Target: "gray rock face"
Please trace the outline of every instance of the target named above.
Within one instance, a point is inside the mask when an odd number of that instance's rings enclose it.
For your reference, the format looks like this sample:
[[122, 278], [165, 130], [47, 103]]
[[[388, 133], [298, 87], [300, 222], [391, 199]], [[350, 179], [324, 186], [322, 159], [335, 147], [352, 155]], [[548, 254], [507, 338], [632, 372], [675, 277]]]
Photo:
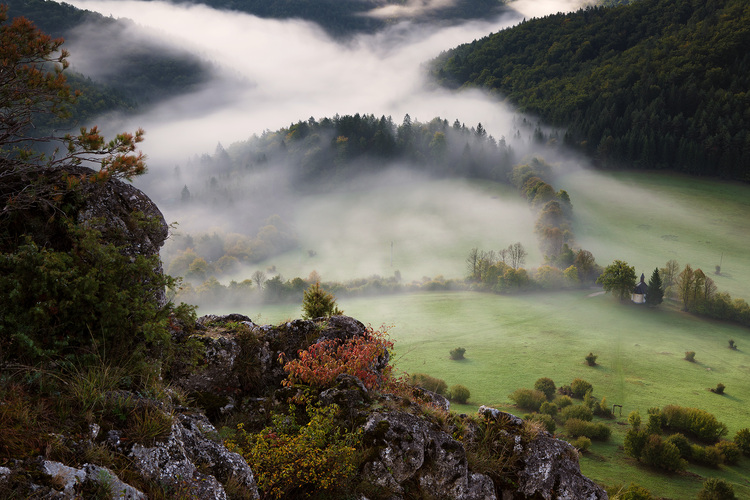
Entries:
[[105, 487], [111, 494], [112, 500], [146, 500], [147, 496], [142, 492], [123, 482], [110, 469], [91, 464], [85, 464], [80, 468], [69, 467], [59, 462], [44, 460], [40, 461], [40, 471], [50, 477], [53, 483], [59, 484], [59, 489], [54, 491], [50, 490], [45, 496], [49, 498], [74, 499], [81, 498], [79, 491], [86, 483], [92, 483]]
[[[567, 442], [553, 438], [549, 433], [544, 431], [524, 445], [520, 439], [516, 440], [515, 452], [519, 455], [520, 469], [517, 474], [517, 489], [503, 492], [503, 500], [541, 499], [546, 500], [608, 500], [607, 492], [581, 473], [578, 458], [578, 454], [574, 447]], [[486, 406], [480, 406], [478, 413], [486, 418], [504, 422], [505, 428], [519, 433], [525, 422], [518, 417]]]
[[495, 499], [494, 485], [489, 477], [469, 472], [464, 447], [457, 441], [425, 420], [404, 412], [378, 413], [371, 414], [364, 428], [364, 439], [366, 444], [378, 450], [376, 458], [365, 465], [363, 473], [369, 481], [394, 493], [399, 499], [405, 492], [404, 485], [409, 484], [432, 497], [469, 500], [480, 499]]
[[[125, 182], [113, 179], [105, 183], [83, 183], [84, 206], [78, 213], [78, 222], [100, 230], [107, 239], [124, 245], [132, 255], [156, 255], [168, 236], [168, 226], [161, 212], [154, 202], [140, 190]], [[143, 226], [136, 224], [135, 212], [139, 212], [152, 222]], [[80, 173], [94, 173], [91, 169], [79, 167]]]
[[[247, 316], [235, 315], [224, 316], [205, 316], [197, 319], [201, 330], [193, 336], [206, 346], [206, 361], [199, 371], [178, 377], [176, 384], [189, 393], [201, 393], [222, 396], [230, 405], [236, 395], [261, 395], [266, 388], [280, 385], [286, 374], [278, 360], [282, 353], [285, 359], [296, 358], [298, 350], [316, 342], [327, 339], [345, 339], [365, 334], [366, 328], [362, 323], [350, 317], [340, 316], [315, 320], [296, 320], [276, 327], [255, 325]], [[385, 355], [373, 369], [382, 370], [389, 361]], [[245, 327], [244, 331], [228, 327], [232, 324], [240, 324]]]
[[531, 441], [524, 450], [523, 459], [524, 466], [519, 473], [519, 484], [518, 493], [523, 494], [527, 498], [540, 498], [546, 500], [604, 500], [609, 499], [607, 493], [592, 481], [581, 474], [577, 452], [574, 447], [567, 442], [543, 435]]
[[223, 500], [228, 497], [221, 482], [225, 483], [231, 478], [254, 498], [259, 498], [257, 487], [252, 470], [241, 456], [226, 449], [223, 445], [208, 438], [205, 434], [215, 434], [216, 430], [203, 414], [178, 414], [166, 440], [151, 447], [135, 444], [130, 453], [136, 467], [144, 476], [186, 492], [190, 497], [200, 500]]

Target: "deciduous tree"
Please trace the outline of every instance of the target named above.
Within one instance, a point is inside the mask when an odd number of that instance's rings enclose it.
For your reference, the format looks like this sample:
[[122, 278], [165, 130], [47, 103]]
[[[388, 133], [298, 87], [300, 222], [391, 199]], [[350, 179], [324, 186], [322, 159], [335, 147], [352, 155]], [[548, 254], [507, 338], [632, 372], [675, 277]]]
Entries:
[[608, 293], [611, 292], [620, 300], [625, 300], [630, 297], [632, 291], [636, 285], [636, 275], [634, 267], [630, 266], [625, 261], [615, 260], [613, 263], [606, 267], [604, 271], [597, 280], [597, 283], [601, 284]]

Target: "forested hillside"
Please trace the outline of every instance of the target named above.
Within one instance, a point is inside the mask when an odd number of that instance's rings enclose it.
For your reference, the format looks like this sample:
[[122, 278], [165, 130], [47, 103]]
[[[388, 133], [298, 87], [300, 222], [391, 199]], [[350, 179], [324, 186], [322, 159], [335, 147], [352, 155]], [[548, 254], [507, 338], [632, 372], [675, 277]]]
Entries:
[[[76, 72], [75, 64], [68, 73], [68, 80], [72, 87], [81, 91], [81, 95], [76, 104], [73, 114], [76, 123], [84, 123], [89, 119], [108, 111], [127, 111], [146, 104], [152, 104], [158, 100], [191, 90], [208, 78], [207, 64], [186, 52], [175, 52], [154, 39], [146, 41], [132, 37], [133, 22], [108, 18], [97, 13], [78, 9], [68, 4], [44, 0], [0, 0], [0, 3], [7, 5], [9, 18], [26, 17], [43, 31], [56, 38], [66, 39], [65, 49], [74, 40], [84, 36], [89, 37], [88, 45], [97, 47], [98, 58], [109, 61], [107, 66], [118, 68], [105, 76], [93, 77]], [[90, 26], [84, 34], [75, 31], [84, 24]], [[58, 120], [54, 126], [61, 126]]]
[[534, 113], [549, 123], [567, 129], [566, 140], [596, 158], [602, 165], [627, 166], [673, 170], [750, 181], [750, 40], [750, 4], [744, 0], [641, 0], [613, 8], [591, 7], [568, 14], [558, 14], [533, 20], [443, 53], [432, 64], [432, 73], [444, 86], [480, 86], [498, 92], [527, 112]]
[[[226, 148], [219, 147], [213, 156], [205, 155], [195, 160], [189, 168], [213, 177], [208, 184], [212, 188], [220, 192], [226, 178], [226, 188], [232, 190], [238, 176], [276, 166], [288, 166], [291, 182], [298, 187], [308, 189], [315, 186], [326, 186], [364, 174], [382, 171], [385, 166], [394, 165], [407, 166], [433, 175], [491, 179], [505, 183], [514, 161], [513, 152], [503, 139], [497, 140], [488, 134], [481, 124], [468, 128], [457, 120], [452, 125], [445, 119], [436, 118], [426, 123], [411, 120], [408, 114], [398, 126], [390, 117], [356, 114], [301, 121], [276, 131], [269, 131]], [[223, 199], [231, 198], [231, 193], [224, 193]]]
[[[406, 3], [402, 0], [362, 0], [352, 1], [330, 0], [317, 0], [313, 2], [306, 0], [202, 0], [205, 4], [215, 8], [236, 10], [249, 13], [263, 18], [284, 19], [298, 18], [317, 23], [329, 34], [337, 37], [350, 35], [361, 32], [374, 32], [385, 27], [389, 22], [388, 18], [370, 16], [366, 14], [376, 8], [391, 6], [402, 6]], [[435, 9], [412, 13], [408, 17], [413, 20], [450, 21], [488, 17], [498, 12], [505, 2], [501, 0], [459, 0], [452, 4], [444, 5]]]

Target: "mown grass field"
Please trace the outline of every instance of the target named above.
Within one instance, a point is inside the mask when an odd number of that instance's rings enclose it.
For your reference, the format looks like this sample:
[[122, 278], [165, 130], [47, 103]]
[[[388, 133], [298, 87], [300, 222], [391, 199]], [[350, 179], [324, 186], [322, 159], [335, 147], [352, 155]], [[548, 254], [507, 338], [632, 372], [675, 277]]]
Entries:
[[[525, 295], [512, 297], [467, 292], [451, 293], [426, 293], [338, 301], [345, 312], [375, 327], [389, 323], [396, 346], [395, 366], [407, 373], [423, 372], [445, 380], [448, 385], [463, 384], [471, 390], [470, 405], [454, 405], [454, 411], [471, 412], [484, 403], [521, 415], [525, 412], [514, 407], [508, 395], [520, 387], [531, 388], [538, 377], [551, 377], [559, 387], [579, 376], [593, 384], [596, 398], [606, 397], [609, 403], [622, 405], [622, 416], [608, 422], [614, 434], [608, 443], [596, 443], [581, 461], [583, 472], [601, 483], [638, 482], [662, 497], [677, 499], [694, 498], [704, 477], [715, 476], [732, 480], [740, 498], [750, 498], [750, 460], [744, 458], [739, 467], [712, 469], [690, 466], [688, 475], [666, 475], [637, 465], [619, 449], [627, 429], [627, 414], [634, 409], [645, 415], [648, 408], [671, 404], [706, 409], [728, 426], [730, 440], [738, 429], [750, 426], [750, 415], [747, 409], [750, 402], [750, 330], [733, 325], [702, 320], [667, 305], [656, 309], [620, 303], [608, 295], [593, 295], [589, 290]], [[299, 316], [295, 306], [277, 306], [261, 312], [261, 319], [272, 323]], [[467, 360], [450, 361], [449, 350], [464, 346]], [[599, 367], [586, 367], [583, 357], [591, 351], [598, 356]], [[727, 388], [723, 397], [707, 390], [722, 382]], [[696, 363], [683, 360], [687, 350], [696, 351]], [[728, 339], [734, 339], [740, 350], [729, 350]]]
[[[609, 422], [613, 432], [609, 442], [597, 443], [580, 459], [584, 473], [603, 484], [638, 482], [664, 498], [680, 499], [695, 498], [704, 477], [723, 477], [733, 482], [738, 498], [750, 498], [750, 459], [744, 457], [738, 467], [710, 469], [690, 465], [686, 474], [665, 474], [645, 468], [625, 456], [621, 448], [629, 412], [670, 404], [706, 409], [728, 426], [730, 440], [738, 429], [750, 426], [750, 330], [731, 324], [701, 320], [668, 303], [657, 309], [619, 303], [607, 295], [592, 295], [596, 289], [508, 296], [473, 293], [430, 293], [338, 300], [345, 313], [373, 325], [389, 324], [396, 343], [395, 367], [407, 373], [424, 372], [471, 389], [470, 404], [453, 406], [455, 411], [470, 412], [485, 403], [520, 415], [507, 396], [519, 387], [532, 387], [536, 379], [547, 375], [560, 386], [579, 376], [593, 383], [595, 396], [623, 406], [621, 417]], [[561, 177], [556, 187], [568, 190], [573, 201], [578, 245], [592, 251], [602, 266], [617, 258], [628, 262], [648, 278], [653, 269], [670, 259], [702, 269], [715, 280], [719, 289], [750, 301], [750, 186], [654, 173], [602, 174], [577, 170]], [[518, 239], [531, 246], [528, 229], [518, 238], [519, 221], [525, 227], [532, 219], [520, 216], [518, 200], [499, 203], [511, 195], [506, 188], [487, 185], [475, 188], [482, 197], [482, 217], [469, 224], [471, 213], [446, 219], [445, 211], [454, 205], [433, 203], [427, 205], [431, 215], [399, 223], [399, 210], [447, 195], [444, 190], [437, 198], [421, 195], [418, 201], [405, 202], [396, 196], [381, 200], [390, 208], [373, 221], [374, 227], [387, 226], [406, 228], [441, 220], [438, 232], [416, 233], [411, 244], [396, 252], [396, 264], [414, 262], [416, 274], [461, 278], [464, 254], [473, 246], [496, 249]], [[335, 256], [339, 265], [348, 266], [350, 259], [367, 261], [366, 244], [375, 245], [375, 239], [347, 239], [347, 230], [358, 218], [341, 215], [342, 224], [332, 235], [317, 231], [323, 256], [316, 262], [305, 262], [298, 256], [294, 270], [316, 269], [325, 277], [335, 264], [326, 255], [335, 249], [334, 240], [365, 242], [365, 246], [340, 247], [347, 250]], [[251, 306], [244, 312], [259, 323], [275, 323], [301, 316], [300, 306], [296, 305]], [[306, 220], [334, 218], [336, 203], [353, 199], [341, 196], [327, 206], [308, 211]], [[388, 245], [378, 245], [380, 269], [390, 270]], [[466, 361], [450, 361], [448, 352], [457, 346], [466, 348]], [[585, 366], [583, 357], [590, 351], [598, 355], [599, 367]], [[708, 391], [720, 382], [727, 387], [723, 397]], [[443, 233], [454, 236], [437, 247], [430, 247]], [[485, 212], [498, 212], [498, 224], [493, 227]], [[683, 360], [686, 351], [696, 351], [696, 363]], [[538, 254], [530, 254], [529, 268], [538, 265]], [[728, 339], [734, 339], [740, 350], [728, 350]], [[360, 201], [371, 208], [378, 205], [372, 198]], [[378, 235], [379, 240], [390, 241], [395, 233]], [[302, 236], [304, 241], [315, 242], [312, 232]], [[721, 275], [712, 274], [721, 261]], [[294, 276], [280, 266], [284, 277]]]

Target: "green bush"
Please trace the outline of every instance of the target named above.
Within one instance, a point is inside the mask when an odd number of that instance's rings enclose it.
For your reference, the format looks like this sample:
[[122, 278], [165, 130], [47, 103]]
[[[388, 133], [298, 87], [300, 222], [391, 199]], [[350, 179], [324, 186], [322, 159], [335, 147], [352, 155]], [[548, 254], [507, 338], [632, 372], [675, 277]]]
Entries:
[[550, 415], [551, 417], [555, 417], [558, 412], [558, 408], [556, 404], [548, 401], [544, 401], [540, 406], [539, 413]]
[[713, 392], [717, 394], [724, 394], [725, 386], [723, 383], [718, 383], [716, 388], [710, 390]]
[[410, 382], [411, 384], [442, 395], [447, 391], [447, 385], [445, 381], [423, 373], [415, 373], [410, 376]]
[[534, 389], [538, 390], [545, 394], [546, 398], [549, 400], [553, 400], [556, 390], [555, 382], [551, 379], [546, 377], [542, 377], [537, 380], [534, 385]]
[[715, 468], [717, 468], [722, 461], [722, 455], [718, 448], [714, 446], [710, 446], [704, 447], [696, 444], [692, 446], [691, 457], [691, 461], [697, 464]]
[[715, 416], [701, 409], [682, 407], [674, 405], [668, 405], [661, 412], [662, 426], [675, 431], [682, 432], [692, 435], [703, 441], [712, 442], [716, 442], [727, 433], [727, 426], [717, 420]]
[[715, 446], [720, 452], [723, 458], [723, 463], [730, 465], [736, 465], [739, 461], [742, 453], [739, 447], [736, 443], [729, 441], [722, 440], [718, 442]]
[[661, 436], [652, 433], [646, 440], [640, 455], [640, 460], [647, 465], [660, 468], [671, 471], [677, 471], [684, 470], [686, 463], [681, 457], [679, 450], [674, 444], [662, 440]]
[[641, 418], [640, 414], [638, 410], [634, 410], [629, 413], [628, 418], [628, 423], [630, 424], [631, 428], [637, 430], [640, 428], [641, 422]]
[[750, 456], [750, 428], [743, 428], [738, 431], [735, 436], [734, 441], [745, 455]]
[[603, 397], [601, 401], [593, 405], [592, 410], [594, 413], [594, 415], [604, 418], [612, 418], [613, 414], [605, 397]]
[[450, 358], [453, 360], [460, 360], [464, 359], [464, 355], [467, 349], [460, 347], [457, 348], [453, 349], [450, 352]]
[[344, 313], [338, 308], [334, 295], [322, 289], [319, 282], [315, 282], [304, 292], [302, 306], [303, 313], [302, 315], [303, 319], [314, 319], [320, 317], [329, 317], [335, 315], [341, 315]]
[[691, 362], [695, 362], [695, 357], [696, 353], [693, 351], [686, 351], [685, 353], [685, 357], [684, 359]]
[[543, 392], [536, 390], [521, 388], [509, 395], [509, 397], [520, 408], [533, 411], [539, 411], [541, 406], [547, 399]]
[[703, 487], [699, 492], [697, 498], [699, 500], [735, 500], [736, 498], [734, 491], [733, 486], [724, 479], [714, 478], [709, 478], [703, 483]]
[[677, 447], [680, 452], [681, 457], [690, 461], [692, 457], [692, 447], [690, 442], [684, 435], [680, 433], [676, 433], [667, 437], [665, 441], [671, 443]]
[[596, 360], [598, 356], [593, 354], [591, 351], [586, 357], [585, 355], [585, 360], [588, 366], [595, 366], [597, 365]]
[[576, 398], [583, 398], [587, 392], [592, 391], [592, 385], [586, 381], [579, 378], [577, 378], [572, 381], [570, 386], [572, 392], [572, 396]]
[[634, 458], [639, 459], [644, 448], [649, 435], [646, 430], [640, 430], [631, 428], [626, 434], [623, 445], [626, 454]]
[[109, 361], [119, 363], [148, 355], [156, 359], [169, 358], [173, 353], [169, 327], [172, 314], [194, 315], [194, 311], [186, 306], [178, 310], [171, 303], [161, 304], [157, 299], [167, 287], [175, 284], [174, 279], [159, 273], [159, 256], [129, 255], [126, 248], [105, 242], [98, 230], [78, 228], [70, 225], [67, 230], [74, 243], [75, 251], [55, 251], [28, 240], [12, 253], [0, 254], [0, 347], [3, 357], [30, 364], [51, 360], [61, 363], [69, 362], [75, 357], [78, 363], [95, 361], [97, 353], [106, 355]]
[[563, 409], [564, 408], [572, 405], [573, 401], [570, 396], [565, 395], [561, 395], [554, 400], [555, 403], [559, 409]]
[[592, 444], [591, 439], [585, 436], [581, 435], [571, 442], [572, 445], [581, 452], [585, 452], [589, 450]]
[[606, 424], [590, 422], [574, 418], [570, 418], [565, 423], [565, 429], [567, 434], [572, 437], [585, 436], [591, 439], [601, 441], [605, 441], [609, 439], [611, 432], [610, 428]]
[[560, 419], [564, 422], [570, 419], [577, 419], [587, 421], [591, 421], [593, 418], [593, 412], [587, 407], [583, 405], [572, 405], [565, 408], [561, 410], [560, 415]]
[[465, 404], [468, 400], [470, 396], [470, 390], [463, 385], [457, 384], [452, 386], [451, 385], [448, 398], [460, 404]]
[[556, 429], [556, 425], [553, 417], [547, 414], [533, 413], [534, 414], [525, 415], [524, 419], [529, 421], [538, 422], [542, 424], [549, 433], [554, 433]]

